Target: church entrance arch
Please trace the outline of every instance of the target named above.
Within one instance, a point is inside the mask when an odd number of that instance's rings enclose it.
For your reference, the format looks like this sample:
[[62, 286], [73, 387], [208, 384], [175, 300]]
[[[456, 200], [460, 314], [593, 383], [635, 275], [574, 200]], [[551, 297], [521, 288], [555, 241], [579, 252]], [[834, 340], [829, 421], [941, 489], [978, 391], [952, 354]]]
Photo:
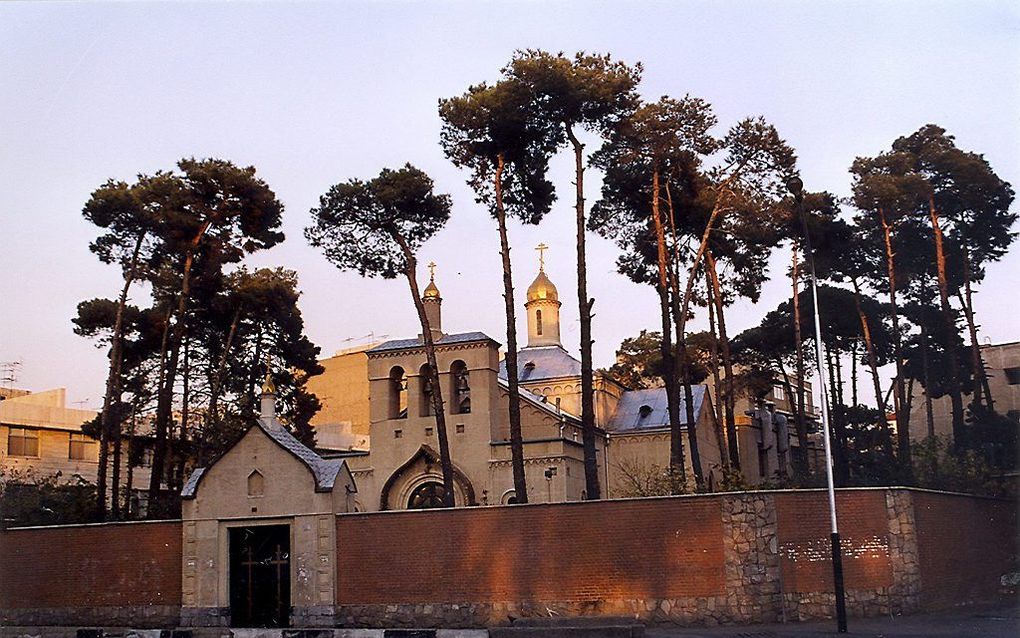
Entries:
[[290, 525], [254, 525], [229, 528], [229, 581], [231, 626], [267, 628], [288, 627], [291, 603], [290, 588]]
[[[393, 472], [384, 485], [380, 497], [380, 510], [405, 509], [426, 509], [438, 495], [440, 502], [445, 494], [443, 483], [439, 453], [424, 443], [410, 458]], [[454, 499], [456, 506], [469, 506], [477, 504], [473, 487], [466, 474], [455, 465], [453, 469], [454, 479]]]

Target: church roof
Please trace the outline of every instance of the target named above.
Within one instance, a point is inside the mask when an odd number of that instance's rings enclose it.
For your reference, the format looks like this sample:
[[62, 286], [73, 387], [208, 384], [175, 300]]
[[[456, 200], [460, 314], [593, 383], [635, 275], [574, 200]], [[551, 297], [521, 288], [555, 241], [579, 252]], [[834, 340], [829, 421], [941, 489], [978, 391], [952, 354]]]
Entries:
[[[557, 409], [554, 405], [551, 405], [540, 397], [529, 391], [521, 389], [520, 396], [522, 402], [527, 403], [540, 410], [558, 418], [561, 416], [569, 420], [580, 421], [579, 417], [561, 409]], [[499, 378], [498, 381], [501, 388], [508, 391], [510, 386], [505, 378]]]
[[[304, 445], [276, 420], [260, 418], [255, 426], [261, 429], [265, 434], [304, 464], [311, 472], [315, 481], [316, 491], [323, 492], [328, 492], [332, 490], [345, 462], [339, 458], [326, 459]], [[195, 469], [182, 489], [182, 498], [193, 498], [201, 480], [211, 466], [215, 464], [215, 460], [210, 466]]]
[[[447, 334], [435, 340], [435, 346], [441, 346], [455, 344], [467, 343], [479, 341], [495, 341], [484, 333], [478, 331], [455, 334]], [[412, 338], [387, 341], [368, 350], [367, 353], [379, 353], [414, 348], [419, 348], [423, 346], [423, 341], [419, 338]]]
[[[642, 430], [669, 427], [669, 420], [665, 387], [626, 391], [622, 395], [615, 411], [605, 428], [612, 432]], [[694, 385], [692, 389], [695, 419], [698, 419], [705, 404], [706, 385]], [[686, 426], [686, 403], [681, 392], [680, 413], [681, 424]]]
[[[565, 377], [579, 377], [581, 373], [581, 363], [559, 346], [526, 347], [518, 352], [518, 373], [520, 382], [526, 382]], [[508, 379], [505, 360], [500, 363], [499, 375], [501, 379]]]

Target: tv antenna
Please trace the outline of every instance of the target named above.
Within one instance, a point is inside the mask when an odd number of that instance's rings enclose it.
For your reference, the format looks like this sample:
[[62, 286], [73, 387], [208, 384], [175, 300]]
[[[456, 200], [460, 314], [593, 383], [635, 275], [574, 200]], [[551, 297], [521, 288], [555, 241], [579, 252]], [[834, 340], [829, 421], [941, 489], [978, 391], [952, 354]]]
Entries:
[[2, 383], [9, 389], [13, 388], [14, 383], [16, 382], [23, 364], [21, 360], [0, 362], [0, 383]]

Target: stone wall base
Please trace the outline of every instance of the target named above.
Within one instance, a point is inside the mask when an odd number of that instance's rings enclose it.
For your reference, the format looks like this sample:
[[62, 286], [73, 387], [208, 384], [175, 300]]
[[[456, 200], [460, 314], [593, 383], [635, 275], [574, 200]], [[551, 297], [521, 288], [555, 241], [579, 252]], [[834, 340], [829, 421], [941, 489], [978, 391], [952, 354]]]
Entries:
[[21, 626], [103, 626], [132, 627], [142, 629], [175, 627], [179, 625], [182, 611], [179, 606], [145, 605], [139, 606], [50, 608], [24, 609], [0, 609], [0, 625]]
[[180, 611], [180, 626], [185, 627], [228, 627], [230, 623], [230, 611], [229, 607], [183, 607]]

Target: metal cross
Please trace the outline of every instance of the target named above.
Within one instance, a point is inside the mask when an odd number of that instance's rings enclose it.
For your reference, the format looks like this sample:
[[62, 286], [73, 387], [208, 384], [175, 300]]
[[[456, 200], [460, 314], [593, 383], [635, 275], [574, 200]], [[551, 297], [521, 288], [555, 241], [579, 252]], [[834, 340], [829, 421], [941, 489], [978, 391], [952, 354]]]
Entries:
[[535, 249], [539, 252], [540, 264], [540, 271], [544, 271], [544, 251], [550, 248], [546, 244], [540, 243]]
[[430, 281], [434, 281], [434, 275], [435, 269], [437, 265], [434, 261], [430, 261], [427, 265], [428, 268], [430, 272]]

